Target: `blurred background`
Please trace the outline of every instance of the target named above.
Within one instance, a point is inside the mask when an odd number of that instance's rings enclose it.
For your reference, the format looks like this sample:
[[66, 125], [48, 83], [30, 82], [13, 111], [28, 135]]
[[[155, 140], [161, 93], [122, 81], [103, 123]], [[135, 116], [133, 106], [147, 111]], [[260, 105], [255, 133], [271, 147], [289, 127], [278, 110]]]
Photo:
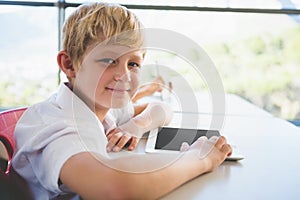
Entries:
[[[238, 95], [278, 117], [298, 123], [300, 119], [300, 0], [253, 0], [249, 1], [231, 0], [187, 0], [183, 1], [175, 0], [142, 0], [110, 1], [105, 2], [115, 2], [125, 5], [138, 15], [146, 28], [160, 28], [172, 30], [186, 36], [199, 44], [213, 61], [220, 75], [226, 92]], [[81, 3], [86, 2], [80, 0], [12, 1], [0, 1], [0, 108], [4, 109], [22, 106], [27, 106], [45, 99], [55, 91], [59, 83], [65, 80], [64, 76], [59, 73], [56, 61], [56, 55], [61, 46], [60, 33], [64, 19]], [[173, 67], [177, 73], [164, 74], [164, 78], [167, 82], [176, 80], [176, 76], [185, 76], [195, 91], [202, 91], [207, 89], [204, 81], [195, 78], [190, 64], [170, 52], [154, 51], [148, 51], [146, 65], [159, 65]], [[143, 81], [149, 81], [158, 74], [154, 67], [150, 69], [145, 67], [143, 74]]]

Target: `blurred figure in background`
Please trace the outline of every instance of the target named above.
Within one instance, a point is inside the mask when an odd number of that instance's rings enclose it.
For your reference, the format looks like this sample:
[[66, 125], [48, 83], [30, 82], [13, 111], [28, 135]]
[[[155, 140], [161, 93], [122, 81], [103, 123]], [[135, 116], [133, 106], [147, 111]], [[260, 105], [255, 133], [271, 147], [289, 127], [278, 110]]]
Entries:
[[170, 82], [168, 82], [168, 86], [166, 86], [165, 80], [160, 76], [158, 76], [151, 82], [149, 82], [145, 84], [140, 86], [137, 92], [132, 99], [132, 102], [135, 103], [140, 99], [144, 97], [153, 95], [156, 91], [157, 92], [161, 93], [161, 97], [162, 97], [162, 93], [165, 88], [168, 87], [168, 90], [171, 91], [172, 89], [172, 83]]

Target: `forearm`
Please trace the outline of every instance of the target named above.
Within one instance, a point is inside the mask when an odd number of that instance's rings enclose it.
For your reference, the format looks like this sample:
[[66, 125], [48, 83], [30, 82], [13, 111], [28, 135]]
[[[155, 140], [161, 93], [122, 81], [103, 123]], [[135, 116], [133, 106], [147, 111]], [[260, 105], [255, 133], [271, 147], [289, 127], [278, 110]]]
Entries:
[[[129, 185], [130, 196], [134, 197], [136, 199], [157, 199], [179, 187], [180, 186], [190, 180], [205, 172], [205, 168], [204, 165], [199, 164], [199, 159], [197, 163], [189, 160], [188, 162], [184, 161], [183, 162], [184, 158], [180, 158], [183, 160], [178, 160], [173, 163], [169, 163], [169, 165], [163, 168], [158, 170], [151, 173], [136, 174], [133, 178], [132, 184]], [[179, 172], [186, 172], [184, 173], [177, 173]], [[151, 162], [155, 162], [154, 160]]]
[[[62, 182], [75, 192], [85, 199], [156, 199], [178, 187], [189, 180], [205, 172], [206, 170], [204, 162], [194, 157], [189, 153], [176, 158], [176, 157], [168, 158], [173, 160], [167, 164], [161, 156], [157, 155], [150, 155], [149, 157], [144, 155], [138, 155], [116, 159], [105, 159], [101, 158], [95, 159], [95, 157], [88, 153], [84, 153], [76, 155], [66, 162], [62, 170], [61, 177]], [[150, 171], [145, 171], [140, 168], [144, 165]], [[74, 176], [74, 174], [78, 174], [78, 176]], [[160, 163], [162, 166], [158, 167]]]
[[135, 103], [136, 101], [146, 96], [148, 96], [152, 94], [151, 91], [149, 91], [147, 87], [141, 87], [135, 95], [133, 96], [132, 101], [133, 102]]
[[123, 157], [111, 159], [97, 155], [87, 152], [77, 154], [68, 159], [61, 169], [60, 176], [62, 183], [85, 199], [156, 199], [164, 195], [178, 187], [184, 183], [206, 172], [210, 172], [222, 163], [227, 156], [231, 154], [231, 147], [226, 143], [226, 139], [222, 136], [217, 139], [213, 137], [209, 139], [202, 137], [193, 143], [186, 151], [175, 154], [133, 154], [128, 157]]

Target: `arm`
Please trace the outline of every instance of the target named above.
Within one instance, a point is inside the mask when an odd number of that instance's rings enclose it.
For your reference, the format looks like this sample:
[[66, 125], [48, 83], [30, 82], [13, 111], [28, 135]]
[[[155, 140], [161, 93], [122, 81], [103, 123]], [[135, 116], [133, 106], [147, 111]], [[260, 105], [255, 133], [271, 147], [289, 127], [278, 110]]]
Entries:
[[165, 84], [165, 83], [162, 77], [160, 76], [158, 76], [149, 84], [144, 85], [140, 87], [135, 95], [132, 99], [132, 100], [134, 103], [138, 100], [146, 96], [147, 96], [151, 95], [157, 91], [158, 92], [162, 92], [163, 88]]
[[171, 121], [172, 117], [172, 110], [169, 105], [159, 102], [153, 102], [145, 105], [148, 106], [143, 105], [135, 109], [135, 116], [131, 120], [108, 133], [107, 136], [108, 140], [107, 151], [120, 151], [129, 140], [130, 144], [127, 150], [133, 150], [136, 146], [139, 140], [143, 135], [146, 132], [160, 126], [167, 125]]
[[134, 116], [133, 114], [134, 117], [140, 114], [147, 108], [148, 104], [148, 103], [144, 104], [134, 104]]
[[[226, 157], [231, 153], [231, 148], [226, 142], [225, 137], [221, 137], [215, 142], [203, 138], [194, 143], [188, 150], [175, 159], [169, 153], [168, 158], [173, 159], [173, 162], [163, 166], [159, 169], [143, 173], [134, 173], [135, 170], [140, 170], [132, 168], [137, 165], [141, 168], [151, 165], [159, 165], [167, 156], [159, 154], [152, 154], [148, 156], [142, 155], [131, 156], [130, 158], [121, 158], [113, 160], [105, 160], [102, 158], [101, 162], [89, 153], [79, 153], [68, 159], [61, 169], [60, 178], [62, 182], [73, 191], [85, 199], [156, 199], [164, 195], [178, 187], [184, 183], [196, 177], [201, 174], [212, 171], [223, 162]], [[199, 154], [205, 145], [211, 145], [209, 151], [206, 151], [203, 158]], [[117, 170], [107, 166], [118, 166], [118, 169], [123, 169], [123, 171]]]

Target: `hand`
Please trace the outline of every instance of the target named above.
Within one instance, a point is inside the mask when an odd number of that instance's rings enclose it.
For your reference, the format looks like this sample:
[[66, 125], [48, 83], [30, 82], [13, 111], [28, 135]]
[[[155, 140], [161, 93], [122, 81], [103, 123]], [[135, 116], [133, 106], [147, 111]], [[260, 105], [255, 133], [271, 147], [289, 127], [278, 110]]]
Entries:
[[107, 150], [108, 152], [113, 151], [119, 151], [129, 142], [128, 150], [133, 150], [137, 145], [138, 141], [142, 138], [143, 134], [150, 130], [169, 123], [172, 117], [172, 110], [167, 104], [154, 102], [148, 104], [148, 106], [142, 112], [131, 119], [127, 122], [119, 126], [118, 128], [114, 129], [107, 134], [108, 141]]
[[129, 149], [129, 151], [133, 150], [136, 146], [139, 140], [140, 139], [123, 130], [119, 128], [116, 128], [112, 130], [107, 134], [108, 142], [106, 149], [107, 147], [107, 152], [113, 151], [115, 152], [119, 152], [125, 145], [129, 143], [128, 151]]
[[116, 128], [112, 130], [106, 135], [108, 139], [107, 150], [107, 152], [113, 151], [116, 152], [120, 151], [126, 144], [130, 144], [129, 145], [127, 149], [130, 151], [134, 149], [137, 145], [138, 142], [143, 135], [144, 133], [148, 131], [148, 127], [152, 122], [151, 118], [148, 113], [143, 115], [141, 114], [131, 119], [127, 122]]
[[212, 171], [226, 159], [226, 157], [230, 156], [232, 154], [232, 150], [231, 146], [227, 143], [226, 138], [223, 136], [218, 137], [214, 136], [209, 139], [206, 137], [201, 137], [190, 146], [186, 143], [183, 143], [180, 150], [183, 151], [189, 152], [193, 152], [193, 154], [197, 156], [197, 158], [201, 160], [205, 160], [207, 172]]

